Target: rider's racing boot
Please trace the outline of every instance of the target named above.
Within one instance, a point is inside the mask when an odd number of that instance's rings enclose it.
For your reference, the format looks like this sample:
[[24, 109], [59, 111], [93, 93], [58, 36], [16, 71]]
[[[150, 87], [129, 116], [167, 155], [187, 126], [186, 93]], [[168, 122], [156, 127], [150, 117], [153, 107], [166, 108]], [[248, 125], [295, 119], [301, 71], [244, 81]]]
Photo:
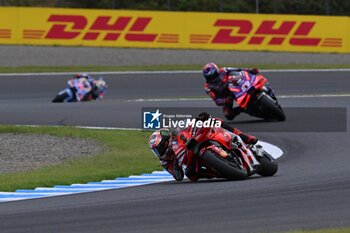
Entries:
[[255, 137], [254, 136], [243, 133], [243, 132], [236, 128], [235, 127], [233, 133], [237, 134], [242, 140], [243, 142], [247, 144], [251, 144], [253, 145], [257, 143], [258, 139]]
[[[213, 171], [209, 169], [207, 169], [201, 166], [201, 165], [194, 161], [192, 161], [192, 163], [187, 166], [185, 174], [187, 175], [185, 176], [191, 180], [189, 181], [195, 182], [202, 178], [212, 179], [212, 178], [216, 177], [216, 173]], [[198, 170], [197, 168], [198, 165]]]
[[241, 113], [242, 109], [240, 107], [230, 108], [224, 107], [223, 110], [225, 118], [229, 120], [232, 120]]

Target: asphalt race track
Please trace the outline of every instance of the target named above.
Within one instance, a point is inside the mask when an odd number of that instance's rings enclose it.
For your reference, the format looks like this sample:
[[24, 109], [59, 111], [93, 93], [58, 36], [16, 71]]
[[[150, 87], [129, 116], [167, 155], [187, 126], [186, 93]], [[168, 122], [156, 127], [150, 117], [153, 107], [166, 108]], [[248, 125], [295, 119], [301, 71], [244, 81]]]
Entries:
[[[197, 183], [181, 182], [162, 183], [124, 189], [4, 203], [0, 203], [0, 232], [9, 232], [166, 232], [280, 232], [297, 229], [311, 229], [350, 226], [350, 156], [349, 152], [350, 138], [346, 127], [340, 132], [327, 132], [320, 130], [326, 124], [341, 124], [341, 116], [326, 112], [330, 107], [350, 107], [350, 71], [341, 72], [283, 72], [266, 73], [278, 96], [283, 107], [323, 107], [328, 119], [305, 119], [300, 112], [288, 112], [287, 121], [282, 123], [266, 123], [241, 115], [232, 123], [238, 127], [251, 128], [266, 124], [277, 131], [279, 127], [292, 128], [296, 125], [312, 125], [313, 130], [309, 132], [294, 130], [287, 132], [256, 132], [258, 137], [283, 149], [285, 154], [279, 161], [279, 171], [275, 177], [263, 178], [256, 176], [244, 181], [205, 180]], [[207, 100], [196, 99], [204, 96], [201, 74], [191, 74], [132, 74], [106, 75], [105, 79], [110, 86], [105, 100], [92, 103], [54, 104], [50, 101], [63, 88], [68, 77], [57, 75], [45, 77], [39, 76], [12, 77], [0, 76], [1, 89], [0, 98], [0, 124], [69, 125], [99, 126], [108, 127], [140, 127], [141, 107], [163, 107], [167, 106], [188, 107], [214, 107], [213, 103]], [[139, 100], [145, 98], [163, 98], [161, 102], [149, 101], [143, 102]], [[181, 101], [171, 100], [178, 97], [194, 99]], [[349, 124], [348, 110], [345, 123]]]

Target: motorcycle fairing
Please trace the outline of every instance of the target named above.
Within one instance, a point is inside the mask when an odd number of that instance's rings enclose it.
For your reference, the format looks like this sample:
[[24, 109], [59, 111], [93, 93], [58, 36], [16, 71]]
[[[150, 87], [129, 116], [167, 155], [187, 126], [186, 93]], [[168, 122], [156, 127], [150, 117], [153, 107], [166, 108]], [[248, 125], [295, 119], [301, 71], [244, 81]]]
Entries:
[[75, 88], [76, 92], [76, 97], [78, 101], [82, 101], [85, 95], [91, 91], [91, 86], [85, 84], [85, 80], [88, 82], [86, 79], [71, 79], [69, 80], [68, 81], [68, 85], [72, 87], [73, 88]]
[[235, 97], [237, 103], [240, 107], [245, 108], [249, 102], [251, 97], [250, 93], [249, 93], [252, 88], [259, 90], [261, 90], [267, 81], [267, 80], [264, 76], [260, 75], [255, 75], [251, 74], [246, 71], [242, 71], [243, 76], [242, 74], [240, 81], [239, 79], [237, 85], [233, 85], [233, 83], [229, 84], [229, 89], [234, 97]]

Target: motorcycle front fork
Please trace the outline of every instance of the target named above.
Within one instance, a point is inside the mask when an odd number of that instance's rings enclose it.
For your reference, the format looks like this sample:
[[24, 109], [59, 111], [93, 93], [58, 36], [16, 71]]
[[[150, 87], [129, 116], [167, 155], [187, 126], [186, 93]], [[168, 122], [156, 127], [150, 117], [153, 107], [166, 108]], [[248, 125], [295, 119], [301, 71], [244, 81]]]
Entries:
[[276, 101], [277, 101], [277, 99], [274, 92], [271, 87], [269, 83], [267, 83], [263, 86], [262, 90], [267, 94], [273, 99]]
[[239, 157], [241, 161], [240, 160], [241, 163], [245, 168], [249, 176], [250, 175], [255, 174], [257, 169], [260, 164], [258, 160], [257, 160], [255, 156], [262, 156], [261, 150], [258, 148], [257, 148], [254, 146], [247, 148], [243, 145], [239, 145], [241, 146], [241, 155], [243, 155]]

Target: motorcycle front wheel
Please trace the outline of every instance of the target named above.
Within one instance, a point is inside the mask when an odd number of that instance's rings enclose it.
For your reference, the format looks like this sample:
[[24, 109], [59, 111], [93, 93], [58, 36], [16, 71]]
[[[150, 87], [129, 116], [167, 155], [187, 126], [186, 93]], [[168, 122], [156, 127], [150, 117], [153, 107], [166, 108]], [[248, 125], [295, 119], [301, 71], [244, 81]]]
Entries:
[[264, 157], [256, 157], [258, 161], [260, 164], [257, 170], [257, 174], [261, 175], [262, 176], [273, 176], [278, 170], [278, 165], [276, 161], [270, 159], [264, 155]]
[[248, 174], [244, 171], [236, 164], [225, 159], [220, 156], [209, 150], [206, 150], [202, 156], [202, 158], [206, 165], [207, 166], [213, 169], [218, 173], [220, 178], [221, 177], [226, 178], [230, 180], [242, 180], [247, 178]]

